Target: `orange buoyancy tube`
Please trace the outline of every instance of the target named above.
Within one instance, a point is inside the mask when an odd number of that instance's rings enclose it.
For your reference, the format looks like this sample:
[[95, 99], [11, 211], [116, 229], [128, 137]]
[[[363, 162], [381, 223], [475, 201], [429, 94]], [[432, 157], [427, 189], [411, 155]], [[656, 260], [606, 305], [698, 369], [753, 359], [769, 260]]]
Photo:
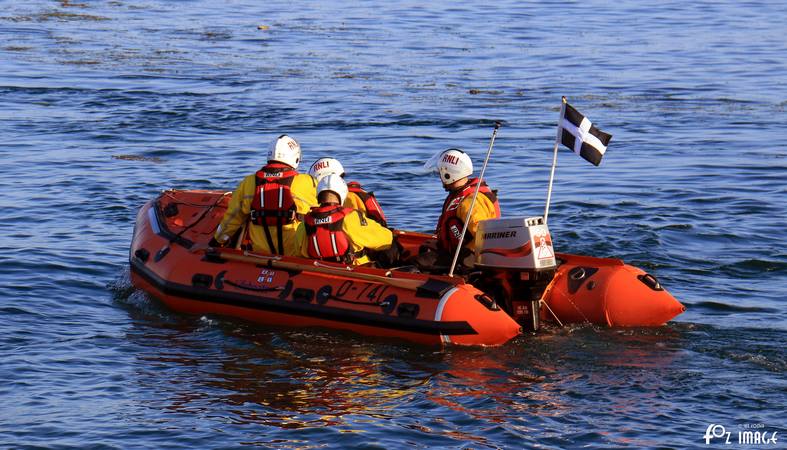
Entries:
[[352, 252], [350, 238], [343, 230], [343, 221], [346, 215], [354, 211], [350, 208], [346, 208], [339, 205], [328, 205], [311, 208], [310, 212], [304, 217], [304, 223], [308, 243], [307, 248], [308, 256], [315, 259], [326, 260], [351, 264], [355, 256]]
[[387, 226], [387, 220], [373, 192], [368, 192], [364, 190], [358, 182], [349, 182], [347, 184], [349, 192], [356, 194], [362, 201], [366, 210], [366, 215], [384, 226]]
[[[291, 185], [298, 172], [286, 165], [278, 163], [269, 163], [255, 174], [256, 187], [250, 210], [250, 221], [254, 224], [263, 226], [269, 247], [274, 253], [283, 254], [282, 226], [295, 220], [296, 206], [291, 191]], [[274, 246], [270, 231], [268, 226], [276, 226], [278, 234], [278, 247]]]
[[[447, 250], [454, 250], [459, 244], [459, 240], [464, 223], [465, 217], [458, 217], [458, 211], [461, 204], [467, 197], [472, 197], [479, 182], [478, 178], [474, 178], [469, 180], [467, 184], [461, 188], [449, 193], [443, 205], [442, 213], [439, 219], [436, 233], [440, 248]], [[493, 203], [496, 217], [500, 217], [500, 209], [496, 193], [485, 182], [481, 182], [479, 193], [485, 196]]]
[[600, 325], [629, 327], [636, 326], [660, 326], [685, 311], [685, 307], [663, 288], [656, 278], [641, 269], [626, 264], [619, 259], [594, 257], [565, 254], [557, 254], [558, 258], [563, 261], [543, 297], [547, 307], [542, 310], [542, 317], [548, 320], [553, 319], [563, 323], [591, 323]]

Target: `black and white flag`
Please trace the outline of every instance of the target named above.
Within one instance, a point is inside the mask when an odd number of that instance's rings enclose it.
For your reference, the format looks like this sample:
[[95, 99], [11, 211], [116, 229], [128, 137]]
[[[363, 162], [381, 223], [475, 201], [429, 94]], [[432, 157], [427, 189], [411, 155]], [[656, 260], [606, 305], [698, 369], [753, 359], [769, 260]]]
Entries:
[[607, 146], [612, 136], [602, 131], [596, 127], [582, 114], [565, 102], [565, 98], [563, 98], [564, 105], [563, 112], [559, 125], [561, 143], [589, 162], [597, 166], [600, 164], [602, 158], [606, 151]]

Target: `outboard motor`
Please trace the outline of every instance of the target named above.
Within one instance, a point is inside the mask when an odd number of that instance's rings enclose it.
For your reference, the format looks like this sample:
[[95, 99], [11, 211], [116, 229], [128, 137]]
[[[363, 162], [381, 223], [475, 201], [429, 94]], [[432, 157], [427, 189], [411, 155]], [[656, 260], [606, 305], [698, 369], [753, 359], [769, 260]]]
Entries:
[[477, 287], [490, 295], [516, 320], [531, 332], [539, 329], [540, 299], [546, 287], [554, 276], [557, 265], [551, 237], [543, 217], [530, 218], [495, 219], [480, 221], [475, 238], [475, 268], [481, 270], [473, 281]]

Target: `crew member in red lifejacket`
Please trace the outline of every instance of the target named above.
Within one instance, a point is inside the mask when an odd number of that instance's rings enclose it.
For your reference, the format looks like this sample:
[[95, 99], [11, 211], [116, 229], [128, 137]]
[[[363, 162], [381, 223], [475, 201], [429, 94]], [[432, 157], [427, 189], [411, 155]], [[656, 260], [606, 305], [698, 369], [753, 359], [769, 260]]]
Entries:
[[242, 225], [247, 222], [246, 229], [241, 237], [241, 242], [255, 251], [269, 254], [300, 255], [300, 247], [295, 235], [301, 218], [316, 204], [316, 183], [310, 175], [299, 174], [296, 170], [301, 158], [301, 148], [296, 140], [286, 135], [281, 135], [272, 144], [268, 153], [268, 163], [255, 173], [245, 177], [234, 191], [226, 212], [211, 241], [212, 246], [228, 246]]
[[344, 180], [337, 174], [330, 174], [321, 179], [317, 188], [320, 206], [311, 208], [298, 230], [298, 238], [301, 242], [301, 254], [305, 257], [360, 266], [371, 261], [366, 254], [366, 250], [381, 251], [388, 249], [392, 243], [392, 232], [375, 221], [368, 220], [363, 212], [342, 206], [348, 193], [348, 189]]
[[[448, 193], [443, 205], [441, 215], [438, 220], [436, 231], [436, 247], [424, 247], [416, 262], [423, 268], [442, 269], [449, 266], [459, 245], [464, 222], [473, 203], [472, 199], [479, 182], [478, 178], [469, 178], [473, 171], [472, 159], [462, 150], [453, 148], [444, 151], [437, 156], [436, 167], [444, 188]], [[472, 268], [474, 252], [474, 238], [480, 221], [501, 217], [496, 192], [489, 188], [485, 182], [481, 181], [479, 193], [470, 213], [468, 226], [462, 244], [458, 264]]]
[[[347, 182], [348, 194], [343, 206], [363, 212], [370, 218], [376, 221], [382, 225], [387, 226], [386, 218], [373, 192], [366, 192], [357, 181]], [[331, 158], [320, 158], [313, 164], [309, 170], [309, 174], [319, 182], [324, 177], [330, 174], [337, 174], [345, 179], [345, 171], [342, 165], [337, 159]]]

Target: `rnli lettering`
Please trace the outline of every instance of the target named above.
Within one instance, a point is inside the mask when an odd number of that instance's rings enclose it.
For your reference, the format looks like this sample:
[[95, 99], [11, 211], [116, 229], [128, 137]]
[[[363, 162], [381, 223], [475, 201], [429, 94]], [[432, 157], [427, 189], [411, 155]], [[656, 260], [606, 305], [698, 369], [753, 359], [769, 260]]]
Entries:
[[266, 170], [265, 175], [265, 177], [275, 178], [277, 177], [281, 177], [283, 174], [284, 173], [280, 171], [278, 172], [267, 172]]
[[451, 155], [446, 154], [445, 156], [444, 154], [442, 161], [445, 162], [455, 165], [459, 163], [459, 159], [457, 156]]
[[320, 218], [315, 218], [314, 221], [315, 225], [323, 224], [332, 223], [332, 217], [330, 216], [326, 216], [328, 217]]
[[450, 228], [451, 233], [453, 234], [455, 238], [459, 239], [461, 236], [461, 232], [457, 226], [455, 225], [451, 225]]
[[314, 171], [318, 171], [320, 170], [329, 168], [330, 165], [328, 161], [318, 161], [314, 166]]
[[483, 237], [485, 239], [494, 239], [511, 238], [516, 236], [516, 231], [507, 231], [505, 232], [493, 232], [485, 233]]

